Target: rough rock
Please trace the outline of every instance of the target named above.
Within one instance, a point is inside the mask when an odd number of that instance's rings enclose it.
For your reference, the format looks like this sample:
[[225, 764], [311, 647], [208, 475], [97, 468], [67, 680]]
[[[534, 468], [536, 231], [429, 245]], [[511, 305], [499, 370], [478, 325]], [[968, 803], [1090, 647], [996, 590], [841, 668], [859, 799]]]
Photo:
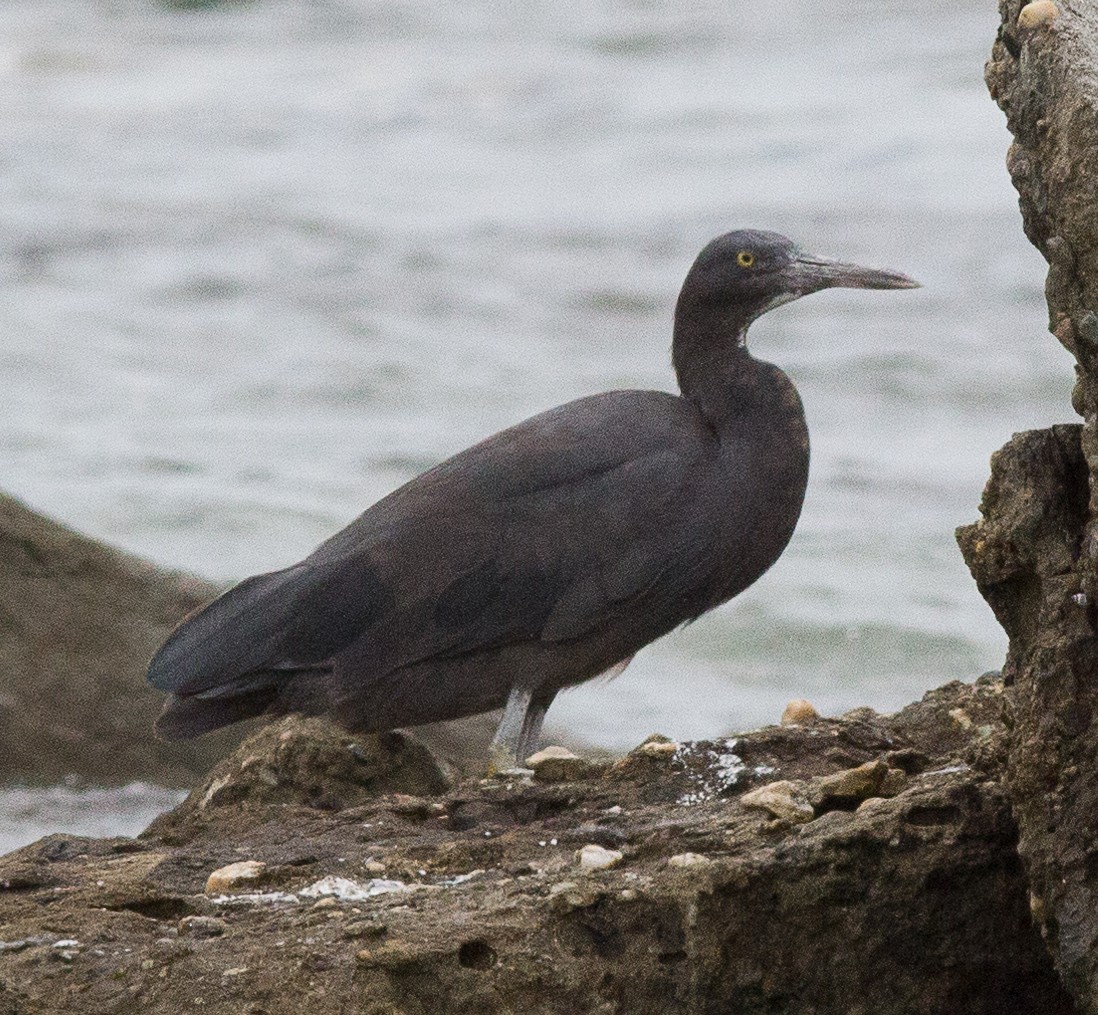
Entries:
[[216, 765], [206, 778], [177, 808], [155, 820], [151, 831], [177, 843], [197, 834], [219, 834], [225, 820], [237, 825], [257, 811], [267, 813], [271, 807], [294, 805], [335, 812], [374, 801], [381, 794], [392, 794], [390, 808], [394, 813], [425, 820], [437, 805], [425, 798], [449, 789], [456, 772], [433, 754], [413, 735], [397, 731], [380, 734], [353, 735], [325, 719], [287, 717], [259, 729], [232, 754]]
[[[311, 806], [308, 798], [263, 798], [225, 806], [215, 825], [188, 805], [140, 839], [92, 840], [53, 836], [0, 859], [0, 937], [19, 946], [0, 954], [0, 1003], [17, 1012], [267, 1013], [444, 1015], [514, 1011], [635, 1015], [802, 1012], [826, 1015], [965, 1013], [969, 1015], [1066, 1015], [1072, 1010], [1032, 921], [1003, 774], [1010, 696], [1000, 681], [988, 676], [972, 686], [950, 684], [894, 715], [822, 720], [808, 728], [776, 726], [722, 741], [682, 744], [659, 760], [637, 754], [585, 781], [564, 784], [470, 780], [437, 794], [417, 793], [431, 807], [404, 807], [392, 792], [340, 811]], [[828, 811], [802, 825], [765, 821], [740, 798], [761, 784], [788, 779], [805, 784], [878, 760], [907, 773], [899, 795]], [[209, 871], [244, 858], [266, 863], [262, 891], [220, 898], [203, 893]], [[582, 871], [574, 863], [575, 851], [590, 844], [623, 855], [610, 869]], [[368, 865], [380, 863], [394, 890], [375, 892]], [[958, 707], [973, 719], [966, 729], [950, 718]]]
[[0, 744], [0, 782], [57, 782], [72, 774], [95, 783], [118, 784], [140, 779], [176, 786], [188, 785], [240, 739], [239, 732], [224, 733], [193, 744], [171, 745], [155, 740], [150, 729], [164, 697], [144, 683], [144, 671], [152, 652], [184, 615], [217, 593], [214, 586], [189, 576], [162, 571], [143, 561], [100, 544], [34, 512], [16, 500], [0, 494]]
[[1049, 264], [1046, 286], [1050, 332], [1075, 358], [1077, 379], [1071, 401], [1084, 424], [1020, 434], [992, 458], [992, 472], [980, 508], [982, 519], [957, 533], [966, 562], [1011, 640], [1004, 674], [1015, 686], [1008, 782], [1033, 898], [1032, 908], [1063, 978], [1084, 1011], [1098, 1013], [1098, 867], [1094, 862], [1094, 816], [1098, 811], [1098, 553], [1098, 171], [1098, 5], [1092, 2], [1053, 5], [1005, 0], [1000, 5], [1001, 24], [986, 74], [989, 90], [1006, 115], [1014, 139], [1006, 162], [1019, 196], [1025, 232]]
[[201, 938], [222, 936], [227, 928], [226, 922], [216, 917], [192, 915], [181, 918], [177, 928], [179, 935], [189, 935]]
[[[156, 739], [151, 729], [165, 696], [145, 683], [145, 670], [150, 656], [182, 617], [215, 596], [221, 589], [196, 577], [167, 571], [79, 534], [0, 494], [0, 745], [0, 782], [56, 783], [72, 776], [89, 783], [115, 785], [141, 780], [168, 786], [190, 786], [259, 725], [246, 723], [193, 741], [170, 744]], [[416, 728], [415, 735], [449, 769], [466, 775], [481, 771], [497, 716], [488, 715]]]

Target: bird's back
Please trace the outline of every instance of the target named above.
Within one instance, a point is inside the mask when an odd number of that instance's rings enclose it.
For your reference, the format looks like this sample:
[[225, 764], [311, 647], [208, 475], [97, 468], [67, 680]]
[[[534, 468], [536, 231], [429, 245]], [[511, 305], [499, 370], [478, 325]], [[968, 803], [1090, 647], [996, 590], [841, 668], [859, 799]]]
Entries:
[[[540, 666], [545, 680], [563, 686], [577, 682], [747, 587], [782, 549], [768, 549], [751, 526], [764, 456], [750, 427], [734, 434], [716, 434], [686, 399], [659, 392], [619, 391], [578, 400], [529, 419], [447, 460], [388, 495], [294, 567], [246, 580], [181, 625], [152, 661], [149, 680], [177, 696], [159, 725], [164, 735], [190, 735], [206, 722], [233, 721], [243, 692], [247, 708], [354, 711], [361, 727], [373, 712], [389, 726], [428, 721], [412, 696], [394, 713], [392, 697], [378, 697], [394, 672], [439, 682], [460, 664], [466, 686], [457, 698], [473, 710], [500, 704], [507, 691], [505, 668], [519, 664]], [[761, 501], [764, 512], [775, 498], [771, 489]], [[436, 693], [431, 720], [442, 707]]]

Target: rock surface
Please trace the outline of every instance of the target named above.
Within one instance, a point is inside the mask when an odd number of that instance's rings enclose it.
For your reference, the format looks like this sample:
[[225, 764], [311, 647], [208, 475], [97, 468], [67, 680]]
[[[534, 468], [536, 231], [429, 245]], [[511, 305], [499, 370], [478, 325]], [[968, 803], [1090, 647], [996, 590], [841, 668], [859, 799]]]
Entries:
[[177, 844], [200, 834], [217, 835], [226, 821], [236, 827], [253, 815], [269, 815], [272, 809], [299, 803], [318, 810], [338, 811], [373, 801], [379, 794], [392, 793], [392, 809], [397, 813], [424, 818], [431, 814], [431, 803], [422, 797], [447, 791], [458, 772], [434, 756], [416, 737], [397, 731], [381, 734], [354, 735], [323, 719], [287, 717], [259, 729], [230, 756], [222, 760], [177, 808], [155, 820], [149, 831]]
[[1032, 894], [1032, 908], [1062, 977], [1084, 1012], [1098, 1013], [1098, 870], [1095, 861], [1095, 816], [1098, 812], [1098, 353], [1098, 3], [1028, 4], [1007, 0], [999, 5], [1002, 22], [986, 73], [989, 90], [1005, 113], [1014, 138], [1007, 164], [1019, 195], [1026, 234], [1050, 264], [1046, 286], [1050, 330], [1075, 358], [1077, 379], [1072, 401], [1084, 424], [1018, 435], [994, 457], [978, 523], [959, 530], [958, 537], [968, 565], [1011, 640], [1005, 674], [1016, 686], [1008, 782]]
[[100, 544], [38, 514], [13, 499], [0, 495], [0, 744], [0, 782], [56, 783], [70, 775], [99, 784], [120, 784], [139, 779], [171, 786], [188, 786], [240, 740], [241, 732], [224, 732], [194, 743], [168, 745], [153, 738], [151, 726], [164, 697], [144, 683], [145, 667], [154, 650], [184, 615], [216, 594], [217, 588], [196, 578], [160, 571], [150, 564]]
[[[79, 534], [0, 494], [0, 745], [0, 784], [16, 782], [55, 784], [71, 776], [89, 784], [118, 785], [137, 780], [188, 788], [258, 726], [257, 722], [226, 729], [194, 741], [169, 744], [156, 739], [151, 728], [165, 697], [144, 682], [149, 657], [183, 616], [215, 596], [221, 589], [196, 577], [166, 571]], [[480, 772], [498, 716], [486, 715], [416, 728], [415, 736], [443, 766], [456, 773]], [[371, 751], [385, 751], [377, 737]]]
[[[1010, 700], [1001, 683], [986, 677], [977, 686], [949, 685], [892, 717], [861, 712], [804, 727], [773, 727], [727, 740], [677, 745], [654, 756], [641, 749], [579, 781], [545, 784], [528, 779], [461, 782], [442, 792], [384, 792], [361, 801], [321, 800], [305, 759], [329, 747], [310, 747], [308, 734], [252, 740], [225, 762], [222, 792], [254, 787], [211, 821], [190, 801], [140, 839], [92, 840], [53, 836], [0, 859], [0, 1012], [152, 1013], [442, 1015], [517, 1011], [635, 1015], [801, 1012], [828, 1015], [964, 1012], [968, 1015], [1065, 1015], [1072, 1010], [1032, 921], [1003, 776]], [[741, 794], [769, 781], [788, 780], [805, 789], [877, 761], [907, 778], [891, 799], [830, 797], [811, 821], [795, 825], [741, 805]], [[211, 871], [244, 860], [263, 863], [262, 882], [222, 897], [204, 892]], [[583, 871], [575, 856], [589, 845], [622, 858], [609, 868]], [[278, 793], [259, 792], [255, 771], [280, 772]]]

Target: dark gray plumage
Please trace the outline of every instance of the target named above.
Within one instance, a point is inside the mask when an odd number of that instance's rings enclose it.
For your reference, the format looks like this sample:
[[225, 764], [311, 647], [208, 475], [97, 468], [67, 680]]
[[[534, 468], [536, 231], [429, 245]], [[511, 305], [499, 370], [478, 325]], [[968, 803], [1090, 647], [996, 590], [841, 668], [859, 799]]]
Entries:
[[171, 693], [156, 728], [168, 740], [194, 736], [259, 713], [327, 714], [357, 732], [415, 725], [507, 707], [491, 753], [496, 769], [521, 761], [537, 737], [545, 711], [557, 692], [622, 664], [647, 643], [743, 591], [774, 563], [791, 537], [803, 502], [809, 462], [808, 434], [798, 393], [781, 369], [750, 357], [743, 340], [750, 322], [772, 307], [829, 286], [907, 289], [917, 284], [905, 276], [805, 256], [786, 238], [765, 231], [737, 231], [716, 239], [701, 252], [686, 278], [676, 309], [672, 356], [682, 395], [630, 390], [599, 394], [562, 405], [503, 431], [433, 468], [382, 499], [297, 565], [247, 579], [182, 623], [153, 658], [148, 677], [154, 686]]

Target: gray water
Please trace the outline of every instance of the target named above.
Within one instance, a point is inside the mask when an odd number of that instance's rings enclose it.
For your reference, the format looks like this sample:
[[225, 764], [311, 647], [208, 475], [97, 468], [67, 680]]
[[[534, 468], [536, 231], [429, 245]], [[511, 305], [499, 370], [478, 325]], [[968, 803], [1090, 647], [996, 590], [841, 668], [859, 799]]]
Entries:
[[[686, 739], [774, 721], [789, 697], [808, 697], [825, 713], [865, 704], [889, 711], [945, 680], [972, 677], [1001, 663], [1006, 642], [954, 548], [953, 527], [974, 519], [990, 453], [1017, 431], [1069, 418], [1070, 363], [1045, 331], [1042, 261], [1024, 239], [1003, 161], [1009, 135], [980, 78], [998, 18], [991, 0], [794, 0], [781, 4], [561, 0], [443, 4], [421, 0], [273, 0], [191, 12], [148, 0], [0, 0], [0, 369], [0, 487], [83, 530], [167, 565], [226, 580], [291, 563], [393, 486], [485, 435], [551, 405], [612, 386], [671, 387], [668, 347], [674, 295], [695, 252], [714, 234], [739, 225], [780, 229], [814, 252], [906, 271], [926, 285], [914, 293], [827, 292], [774, 312], [751, 330], [755, 354], [782, 364], [800, 387], [813, 435], [813, 470], [802, 522], [782, 561], [740, 599], [644, 651], [621, 679], [562, 695], [549, 718], [590, 740], [624, 749], [655, 729]], [[0, 820], [16, 821], [11, 796], [0, 798]], [[115, 807], [118, 831], [139, 827]]]

